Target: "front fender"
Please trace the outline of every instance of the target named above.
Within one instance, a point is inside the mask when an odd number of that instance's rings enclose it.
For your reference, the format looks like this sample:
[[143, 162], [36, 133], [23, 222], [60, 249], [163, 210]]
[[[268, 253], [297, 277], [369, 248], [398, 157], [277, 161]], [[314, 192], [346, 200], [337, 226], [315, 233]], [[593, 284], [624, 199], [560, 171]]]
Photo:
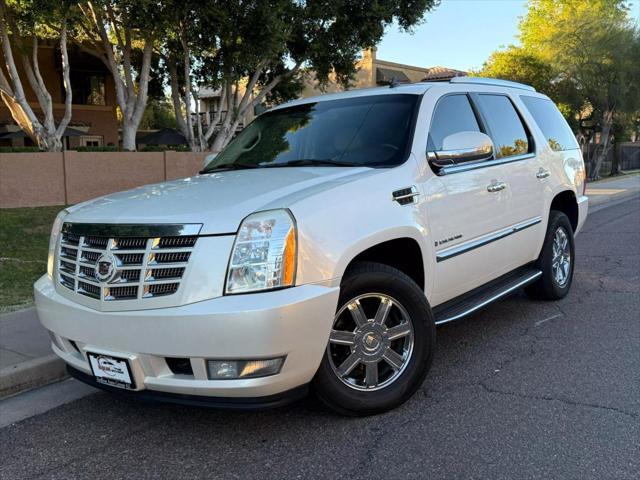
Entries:
[[429, 232], [415, 205], [400, 205], [392, 199], [391, 192], [411, 184], [400, 168], [380, 173], [303, 200], [289, 207], [297, 220], [298, 230], [298, 265], [297, 284], [316, 283], [328, 283], [337, 285], [351, 261], [362, 252], [374, 246], [391, 240], [408, 238], [416, 241], [421, 250], [426, 289], [430, 291], [432, 266], [429, 262], [434, 258], [433, 245], [429, 238]]

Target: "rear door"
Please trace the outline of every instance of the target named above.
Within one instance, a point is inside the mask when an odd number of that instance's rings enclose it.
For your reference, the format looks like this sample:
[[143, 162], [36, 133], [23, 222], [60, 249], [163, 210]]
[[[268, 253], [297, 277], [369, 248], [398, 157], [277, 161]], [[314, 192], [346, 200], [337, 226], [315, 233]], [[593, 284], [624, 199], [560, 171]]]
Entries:
[[503, 263], [510, 269], [526, 264], [537, 257], [542, 230], [547, 225], [542, 220], [544, 208], [544, 190], [547, 183], [546, 179], [551, 173], [543, 168], [539, 157], [536, 153], [534, 139], [514, 98], [502, 93], [478, 93], [471, 96], [494, 143], [495, 158], [503, 163], [504, 170], [509, 187], [506, 194], [509, 205], [506, 223], [514, 232], [505, 242], [506, 248]]
[[[490, 187], [500, 184], [506, 184], [506, 174], [503, 166], [487, 161], [450, 167], [429, 178], [423, 188], [427, 197], [424, 213], [427, 217], [436, 251], [435, 274], [436, 281], [431, 301], [436, 305], [474, 288], [504, 273], [501, 262], [503, 255], [505, 242], [498, 234], [508, 225], [509, 189], [495, 189]], [[462, 93], [444, 95], [437, 102], [430, 122], [427, 151], [431, 152], [441, 150], [443, 139], [454, 133], [485, 130], [470, 101], [469, 95]]]

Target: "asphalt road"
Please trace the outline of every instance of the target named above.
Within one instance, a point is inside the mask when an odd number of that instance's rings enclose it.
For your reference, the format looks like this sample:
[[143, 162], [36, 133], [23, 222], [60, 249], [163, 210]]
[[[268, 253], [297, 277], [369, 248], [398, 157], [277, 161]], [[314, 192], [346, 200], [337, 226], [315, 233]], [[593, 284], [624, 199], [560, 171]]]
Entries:
[[99, 392], [0, 429], [0, 479], [45, 478], [338, 478], [590, 479], [638, 479], [640, 470], [640, 198], [593, 213], [577, 242], [577, 269], [571, 294], [560, 303], [531, 302], [521, 294], [507, 299], [464, 321], [438, 328], [438, 351], [430, 374], [419, 393], [401, 408], [381, 416], [352, 420], [331, 414], [311, 399], [278, 411], [231, 413], [185, 407], [124, 401]]

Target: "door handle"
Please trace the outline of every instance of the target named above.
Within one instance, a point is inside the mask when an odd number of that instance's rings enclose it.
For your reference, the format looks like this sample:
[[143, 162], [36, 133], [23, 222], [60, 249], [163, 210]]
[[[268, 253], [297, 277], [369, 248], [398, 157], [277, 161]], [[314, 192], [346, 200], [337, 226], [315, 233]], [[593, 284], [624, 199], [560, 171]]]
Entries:
[[542, 168], [540, 168], [536, 175], [536, 176], [538, 179], [542, 179], [546, 178], [550, 176], [550, 171]]
[[494, 192], [498, 192], [505, 189], [508, 185], [504, 182], [500, 182], [494, 181], [487, 187], [487, 191], [492, 193]]

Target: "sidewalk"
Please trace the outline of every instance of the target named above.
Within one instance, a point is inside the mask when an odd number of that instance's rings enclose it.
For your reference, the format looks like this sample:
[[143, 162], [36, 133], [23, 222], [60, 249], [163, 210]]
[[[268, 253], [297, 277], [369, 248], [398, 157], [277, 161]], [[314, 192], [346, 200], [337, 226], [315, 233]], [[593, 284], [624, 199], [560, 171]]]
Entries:
[[640, 192], [640, 172], [635, 172], [620, 176], [614, 177], [610, 179], [605, 179], [587, 184], [586, 194], [589, 198], [589, 204], [590, 208], [595, 207], [636, 195]]
[[[21, 311], [0, 315], [0, 398], [56, 381], [66, 376], [63, 362], [53, 355], [50, 346], [49, 336], [39, 322], [34, 307]], [[587, 194], [590, 198], [590, 207], [604, 208], [606, 204], [623, 200], [628, 197], [640, 194], [640, 172], [587, 184]]]
[[34, 307], [21, 311], [0, 315], [0, 398], [64, 378], [66, 374], [63, 362], [51, 352], [49, 335], [39, 322]]

